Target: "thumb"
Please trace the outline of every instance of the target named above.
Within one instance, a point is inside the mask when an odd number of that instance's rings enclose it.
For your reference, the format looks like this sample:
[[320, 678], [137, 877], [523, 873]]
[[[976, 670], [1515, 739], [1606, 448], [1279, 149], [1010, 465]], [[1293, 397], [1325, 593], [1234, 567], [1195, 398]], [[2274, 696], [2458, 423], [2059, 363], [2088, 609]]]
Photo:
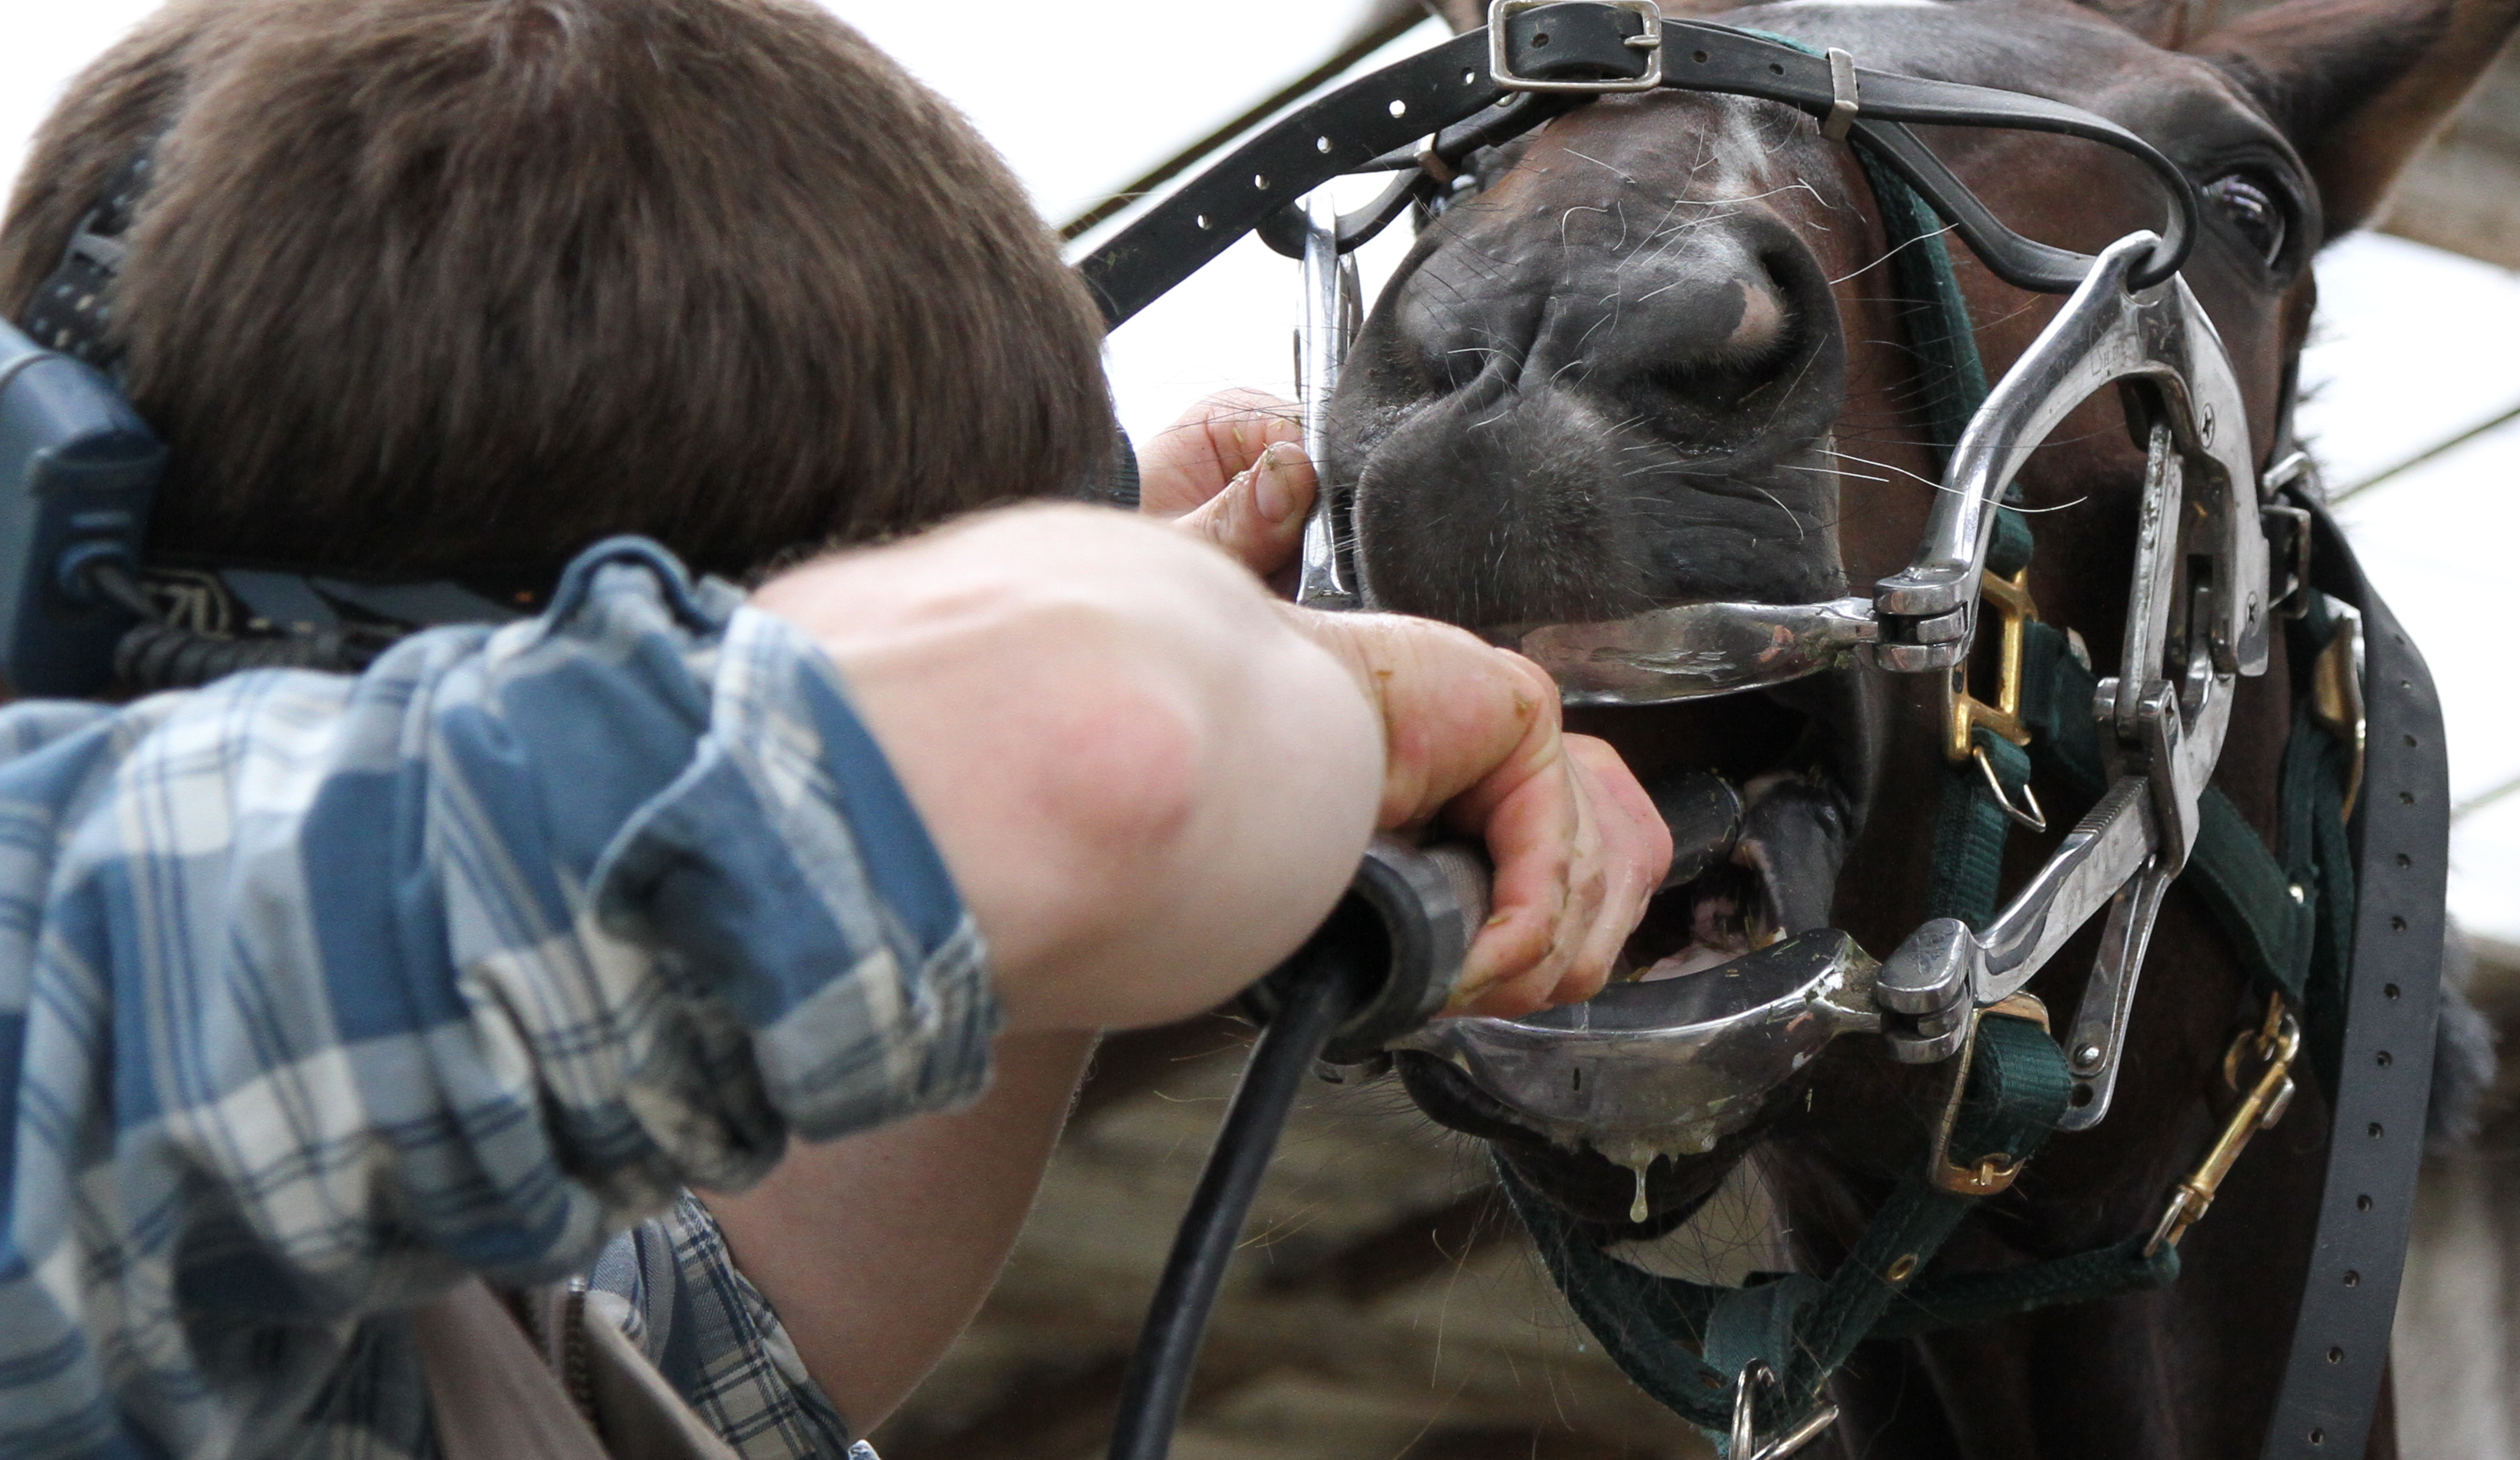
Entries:
[[1268, 577], [1291, 562], [1300, 546], [1305, 522], [1316, 492], [1316, 473], [1300, 448], [1285, 441], [1270, 444], [1251, 467], [1232, 479], [1223, 491], [1175, 522], [1175, 526], [1210, 541], [1259, 576]]

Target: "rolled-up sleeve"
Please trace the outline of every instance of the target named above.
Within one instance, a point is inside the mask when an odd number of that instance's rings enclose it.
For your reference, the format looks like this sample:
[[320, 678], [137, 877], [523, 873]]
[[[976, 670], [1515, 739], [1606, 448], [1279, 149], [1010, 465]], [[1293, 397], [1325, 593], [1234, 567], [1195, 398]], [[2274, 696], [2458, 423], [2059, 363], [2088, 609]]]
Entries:
[[[134, 1429], [178, 1451], [242, 1434], [293, 1384], [313, 1395], [344, 1357], [358, 1316], [425, 1296], [469, 1269], [525, 1282], [582, 1267], [608, 1234], [694, 1185], [740, 1186], [766, 1171], [790, 1134], [826, 1138], [977, 1094], [999, 1018], [979, 938], [930, 840], [825, 655], [721, 583], [694, 583], [652, 545], [623, 540], [574, 564], [542, 617], [497, 629], [442, 629], [405, 641], [361, 677], [261, 672], [117, 709], [19, 706], [0, 721], [0, 1059], [14, 1103], [0, 1261], [0, 1453], [49, 1452]], [[262, 1372], [247, 1384], [226, 1346], [251, 1337]]]

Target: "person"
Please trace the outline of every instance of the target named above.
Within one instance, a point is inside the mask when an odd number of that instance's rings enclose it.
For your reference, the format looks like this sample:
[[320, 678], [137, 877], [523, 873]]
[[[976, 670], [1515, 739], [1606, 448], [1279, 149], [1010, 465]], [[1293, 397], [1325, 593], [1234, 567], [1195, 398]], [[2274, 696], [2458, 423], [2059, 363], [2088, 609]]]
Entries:
[[26, 319], [79, 232], [121, 207], [112, 277], [77, 302], [105, 324], [99, 350], [171, 453], [150, 533], [153, 581], [217, 589], [201, 566], [248, 563], [378, 580], [458, 579], [533, 616], [408, 634], [358, 674], [265, 670], [121, 703], [20, 702], [0, 719], [0, 1454], [22, 1455], [433, 1454], [441, 1435], [411, 1314], [472, 1274], [514, 1288], [588, 1274], [612, 1317], [719, 1437], [747, 1458], [833, 1453], [881, 1420], [968, 1319], [1013, 1237], [1097, 1031], [1181, 1019], [1232, 995], [1290, 950], [1331, 906], [1372, 831], [1443, 825], [1486, 843], [1498, 879], [1457, 1008], [1514, 1015], [1597, 990], [1668, 855], [1668, 835], [1613, 753], [1559, 726], [1554, 689], [1536, 666], [1442, 624], [1293, 609], [1261, 586], [1292, 552], [1314, 482], [1281, 417], [1247, 396], [1208, 403], [1147, 451], [1144, 517], [1069, 502], [1110, 452], [1097, 318], [1003, 166], [960, 118], [834, 19], [795, 0], [176, 0], [77, 80], [40, 135], [0, 230], [0, 308]]

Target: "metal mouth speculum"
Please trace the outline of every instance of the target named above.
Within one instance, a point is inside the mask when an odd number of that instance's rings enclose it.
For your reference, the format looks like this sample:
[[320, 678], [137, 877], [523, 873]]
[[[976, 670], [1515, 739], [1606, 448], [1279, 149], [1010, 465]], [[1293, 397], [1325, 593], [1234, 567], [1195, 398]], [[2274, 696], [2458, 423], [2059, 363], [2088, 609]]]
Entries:
[[[1808, 604], [1686, 603], [1604, 623], [1515, 626], [1496, 635], [1551, 671], [1569, 706], [1643, 706], [1736, 694], [1833, 670], [1946, 674], [1969, 661], [2001, 501], [2030, 453], [2085, 399], [2113, 385], [2147, 402], [2148, 458], [2119, 671], [2101, 680], [2095, 704], [2117, 781], [1982, 934], [1947, 918], [1916, 929], [1872, 976], [1804, 966], [1808, 937], [1685, 978], [1704, 994], [1647, 984], [1614, 988], [1576, 1014], [1431, 1028], [1418, 1037], [1540, 1128], [1616, 1144], [1629, 1138], [1622, 1099], [1701, 1135], [1755, 1108], [1796, 1065], [1775, 1066], [1768, 1010], [1780, 998], [1811, 1010], [1796, 1039], [1876, 1027], [1897, 1060], [1947, 1060], [1960, 1048], [1979, 1011], [2013, 995], [2095, 913], [2110, 910], [2100, 955], [2067, 1039], [2076, 1083], [2068, 1128], [2094, 1123], [2108, 1108], [2137, 976], [2160, 901], [2199, 832], [2198, 802], [2222, 748], [2236, 677], [2264, 672], [2271, 635], [2268, 547], [2242, 395], [2219, 335], [2176, 269], [2189, 226], [2184, 205], [2173, 207], [2175, 244], [2138, 230], [2092, 258], [2059, 313], [1988, 396], [1954, 450], [1916, 555], [1867, 598]], [[1336, 214], [1317, 192], [1301, 217], [1305, 306], [1299, 342], [1307, 444], [1324, 460], [1326, 409], [1359, 322], [1359, 289]], [[1297, 599], [1311, 607], [1356, 609], [1372, 598], [1355, 548], [1352, 491], [1326, 480], [1304, 542]], [[1732, 1005], [1791, 966], [1803, 981], [1754, 1004]], [[1983, 226], [1961, 229], [1982, 256], [2002, 240]], [[1936, 195], [1970, 218], [1974, 201], [1956, 185]], [[1829, 932], [1832, 958], [1862, 959], [1849, 937]], [[1894, 128], [1875, 145], [1906, 147]], [[1578, 1102], [1578, 1073], [1596, 1086]], [[2050, 262], [2084, 262], [2052, 249]]]
[[1871, 990], [1877, 965], [1844, 933], [1822, 930], [1777, 943], [1714, 969], [1649, 981], [1613, 984], [1592, 1000], [1516, 1020], [1466, 1018], [1436, 1020], [1394, 1043], [1444, 1059], [1529, 1127], [1563, 1143], [1588, 1144], [1613, 1162], [1641, 1170], [1657, 1156], [1698, 1155], [1754, 1121], [1794, 1075], [1839, 1034], [1881, 1028]]
[[[1915, 558], [1866, 598], [1798, 605], [1685, 604], [1604, 623], [1521, 626], [1502, 636], [1552, 672], [1569, 706], [1646, 706], [1734, 694], [1835, 669], [1945, 674], [1970, 655], [1999, 504], [2026, 459], [2080, 402], [2109, 386], [2134, 386], [2148, 403], [2148, 460], [2120, 665], [2101, 681], [2094, 708], [2122, 772], [2038, 873], [1981, 934], [1947, 918], [1919, 927], [1873, 972], [1845, 934], [1822, 932], [1677, 981], [1613, 987], [1593, 1003], [1522, 1021], [1446, 1021], [1402, 1045], [1441, 1055], [1536, 1128], [1628, 1160], [1653, 1141], [1708, 1144], [1748, 1119], [1802, 1062], [1841, 1031], [1879, 1030], [1895, 1059], [1920, 1063], [1950, 1058], [1981, 1010], [2016, 993], [2093, 914], [2110, 912], [2098, 961], [2067, 1038], [2077, 1086], [2067, 1128], [2093, 1124], [2108, 1109], [2138, 972], [2162, 896], [2198, 835], [2198, 802], [2221, 751], [2237, 677], [2264, 672], [2271, 633], [2269, 556], [2242, 395], [2219, 336], [2182, 277], [2133, 287], [2159, 240], [2139, 231], [2105, 250], [2054, 319], [1999, 384], [1957, 446]], [[1353, 561], [1306, 553], [1306, 602], [1354, 602]], [[1336, 520], [1344, 501], [1326, 501], [1317, 541], [1327, 550], [1349, 540]], [[1338, 330], [1343, 301], [1312, 312], [1324, 331]], [[1345, 340], [1317, 337], [1331, 355]]]

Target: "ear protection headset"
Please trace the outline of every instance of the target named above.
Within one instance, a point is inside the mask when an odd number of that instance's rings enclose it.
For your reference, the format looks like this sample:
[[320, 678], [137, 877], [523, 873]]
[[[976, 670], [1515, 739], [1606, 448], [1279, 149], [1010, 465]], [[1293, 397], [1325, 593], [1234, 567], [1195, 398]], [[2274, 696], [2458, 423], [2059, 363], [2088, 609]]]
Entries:
[[423, 626], [512, 619], [517, 612], [453, 582], [373, 583], [265, 569], [146, 567], [143, 558], [150, 514], [168, 453], [121, 391], [121, 346], [112, 332], [114, 284], [128, 256], [126, 238], [154, 165], [154, 137], [112, 174], [74, 231], [55, 271], [38, 287], [21, 329], [0, 321], [0, 672], [20, 697], [83, 697], [113, 688], [142, 691], [197, 685], [238, 670], [257, 667], [362, 668], [393, 641]]
[[35, 338], [0, 321], [0, 671], [21, 696], [74, 696], [94, 693], [109, 676], [115, 645], [140, 619], [144, 602], [136, 581], [140, 549], [166, 452], [104, 370], [114, 363], [106, 337], [111, 284], [126, 252], [121, 239], [151, 162], [147, 147], [121, 167], [75, 230], [59, 268], [39, 289], [25, 321]]

